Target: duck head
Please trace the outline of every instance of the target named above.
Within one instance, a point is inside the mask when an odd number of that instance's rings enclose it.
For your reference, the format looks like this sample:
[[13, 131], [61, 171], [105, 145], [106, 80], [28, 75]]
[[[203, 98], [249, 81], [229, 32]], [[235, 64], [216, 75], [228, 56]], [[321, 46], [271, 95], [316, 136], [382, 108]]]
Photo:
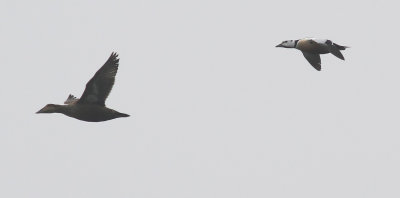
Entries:
[[284, 41], [275, 47], [293, 48], [297, 47], [296, 46], [296, 44], [298, 40], [287, 40], [285, 41]]

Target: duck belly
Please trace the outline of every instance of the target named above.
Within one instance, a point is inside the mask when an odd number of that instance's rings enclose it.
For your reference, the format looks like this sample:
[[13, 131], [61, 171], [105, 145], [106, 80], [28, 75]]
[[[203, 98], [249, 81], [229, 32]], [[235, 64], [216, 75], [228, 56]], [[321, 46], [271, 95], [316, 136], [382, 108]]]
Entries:
[[324, 54], [329, 53], [329, 50], [325, 43], [321, 44], [322, 43], [318, 43], [312, 40], [300, 40], [297, 45], [296, 48], [302, 51], [303, 51], [315, 54]]
[[116, 115], [119, 113], [114, 110], [102, 106], [94, 105], [76, 105], [65, 115], [75, 118], [79, 120], [91, 122], [98, 122], [105, 121], [113, 119], [120, 117]]

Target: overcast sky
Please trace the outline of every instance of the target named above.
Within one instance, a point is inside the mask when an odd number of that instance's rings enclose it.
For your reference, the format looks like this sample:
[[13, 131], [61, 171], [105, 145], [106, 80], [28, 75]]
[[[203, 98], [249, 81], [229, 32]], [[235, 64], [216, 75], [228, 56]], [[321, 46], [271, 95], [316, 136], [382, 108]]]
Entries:
[[[0, 197], [13, 198], [222, 198], [357, 198], [400, 197], [400, 161], [399, 88], [400, 80], [399, 53], [400, 39], [398, 1], [320, 1], [208, 0], [196, 1], [174, 0], [102, 1], [73, 0], [63, 1], [23, 0], [19, 1], [3, 0], [0, 4], [1, 111], [0, 140]], [[86, 83], [104, 63], [113, 51], [119, 52], [120, 66], [113, 90], [106, 102], [107, 106], [132, 116], [99, 123], [88, 123], [58, 114], [34, 114], [48, 103], [61, 104], [70, 93], [80, 97]], [[343, 51], [345, 62], [330, 54], [322, 55], [322, 71], [316, 71], [297, 49], [274, 48], [283, 40], [298, 39], [306, 37], [327, 38], [339, 44], [352, 47]]]

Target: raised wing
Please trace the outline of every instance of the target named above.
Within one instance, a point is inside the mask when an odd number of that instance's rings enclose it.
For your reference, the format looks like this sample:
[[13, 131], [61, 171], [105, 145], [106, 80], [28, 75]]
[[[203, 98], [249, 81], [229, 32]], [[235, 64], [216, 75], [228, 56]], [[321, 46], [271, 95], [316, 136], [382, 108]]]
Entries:
[[307, 60], [316, 70], [320, 71], [321, 69], [321, 62], [320, 55], [318, 54], [311, 53], [302, 51], [302, 52], [304, 56]]
[[67, 99], [64, 103], [65, 104], [73, 104], [77, 102], [78, 101], [80, 100], [77, 98], [71, 94], [70, 94]]
[[118, 69], [119, 61], [118, 56], [114, 51], [106, 62], [95, 74], [88, 82], [86, 86], [85, 90], [78, 102], [82, 104], [94, 104], [98, 105], [105, 106], [105, 101], [113, 87], [115, 81], [115, 77]]

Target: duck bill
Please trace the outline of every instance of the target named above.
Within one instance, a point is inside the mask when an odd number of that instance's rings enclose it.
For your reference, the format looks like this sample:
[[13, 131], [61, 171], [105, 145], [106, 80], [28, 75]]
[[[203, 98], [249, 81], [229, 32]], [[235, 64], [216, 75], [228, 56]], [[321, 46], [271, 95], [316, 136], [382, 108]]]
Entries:
[[283, 47], [283, 45], [281, 44], [277, 45], [274, 47]]

